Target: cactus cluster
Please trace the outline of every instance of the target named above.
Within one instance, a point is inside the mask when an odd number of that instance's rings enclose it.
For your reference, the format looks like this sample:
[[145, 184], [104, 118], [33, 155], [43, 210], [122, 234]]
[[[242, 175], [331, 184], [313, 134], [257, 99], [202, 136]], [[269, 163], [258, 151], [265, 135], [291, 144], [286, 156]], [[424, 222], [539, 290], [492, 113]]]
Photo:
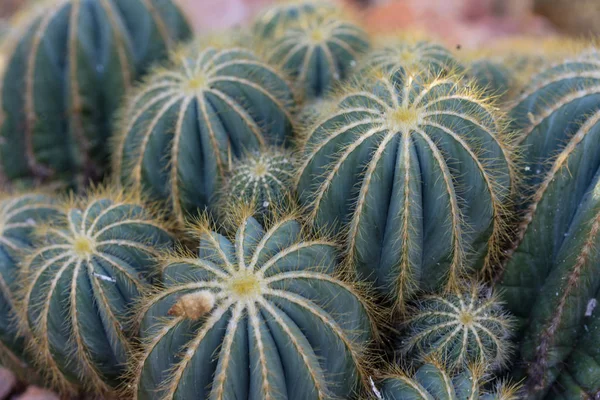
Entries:
[[[323, 0], [284, 1], [266, 9], [246, 26], [178, 45], [192, 33], [172, 0], [58, 0], [30, 17], [8, 52], [0, 92], [0, 330], [0, 363], [19, 372], [22, 379], [53, 388], [64, 398], [245, 400], [472, 399], [592, 399], [600, 393], [600, 156], [600, 51], [593, 45], [555, 41], [518, 42], [464, 55], [410, 33], [391, 38], [376, 37], [335, 3]], [[87, 180], [105, 176], [106, 181], [86, 187]]]

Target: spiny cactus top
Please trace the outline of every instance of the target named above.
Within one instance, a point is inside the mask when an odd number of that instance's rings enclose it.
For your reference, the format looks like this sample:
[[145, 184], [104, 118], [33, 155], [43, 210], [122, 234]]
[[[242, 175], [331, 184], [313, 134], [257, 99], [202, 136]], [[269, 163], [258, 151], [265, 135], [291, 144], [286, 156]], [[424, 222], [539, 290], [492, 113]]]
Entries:
[[364, 73], [371, 69], [376, 68], [391, 71], [401, 67], [416, 72], [427, 73], [435, 77], [460, 72], [464, 69], [448, 49], [441, 45], [422, 40], [416, 41], [408, 39], [404, 40], [398, 39], [374, 49], [374, 50], [364, 57], [359, 69], [359, 73]]
[[253, 31], [256, 36], [262, 40], [276, 37], [282, 34], [288, 26], [295, 24], [300, 18], [310, 18], [316, 14], [323, 13], [331, 13], [336, 12], [334, 4], [326, 0], [293, 0], [291, 1], [280, 1], [279, 4], [269, 6], [258, 15], [253, 24]]
[[122, 196], [99, 193], [64, 206], [66, 216], [41, 229], [40, 240], [24, 263], [20, 310], [23, 314], [23, 329], [32, 335], [31, 352], [44, 372], [57, 388], [67, 392], [75, 386], [84, 386], [99, 394], [108, 392], [115, 386], [127, 360], [129, 348], [126, 335], [129, 330], [127, 316], [132, 304], [146, 285], [154, 264], [153, 257], [162, 250], [172, 247], [172, 239], [158, 221], [151, 217], [148, 211], [135, 200]]
[[304, 237], [300, 224], [290, 217], [280, 219], [266, 230], [253, 217], [242, 218], [234, 241], [201, 227], [198, 257], [167, 258], [163, 270], [164, 289], [144, 301], [140, 315], [141, 333], [144, 345], [132, 386], [136, 391], [134, 399], [179, 399], [248, 400], [252, 399], [279, 400], [349, 399], [361, 385], [362, 350], [371, 338], [371, 327], [365, 306], [356, 293], [349, 285], [333, 277], [338, 255], [334, 246], [328, 241]]
[[324, 115], [308, 136], [304, 150], [305, 154], [298, 181], [298, 194], [302, 203], [310, 208], [309, 216], [318, 228], [327, 227], [346, 234], [346, 248], [360, 276], [373, 281], [379, 291], [401, 304], [416, 288], [433, 290], [445, 281], [456, 284], [466, 265], [471, 263], [467, 254], [469, 249], [476, 263], [490, 269], [497, 255], [504, 230], [502, 217], [512, 184], [512, 171], [508, 157], [508, 147], [494, 110], [474, 93], [452, 78], [426, 80], [398, 71], [392, 74], [379, 74], [362, 86], [348, 90], [339, 100], [337, 109]]
[[[574, 353], [578, 335], [587, 335], [588, 324], [586, 314], [590, 299], [596, 299], [600, 289], [600, 154], [597, 147], [600, 142], [600, 58], [590, 55], [560, 64], [538, 75], [519, 100], [512, 112], [516, 125], [520, 130], [519, 140], [523, 154], [526, 182], [532, 194], [523, 208], [523, 216], [503, 274], [500, 280], [503, 296], [509, 310], [520, 319], [524, 340], [521, 346], [521, 357], [528, 365], [528, 395], [532, 398], [541, 398], [550, 388], [570, 354], [578, 362], [596, 357], [593, 347], [580, 348]], [[596, 380], [596, 387], [600, 389], [597, 378], [590, 378], [587, 385]]]
[[32, 232], [36, 226], [60, 215], [60, 211], [54, 203], [54, 199], [47, 195], [33, 193], [21, 195], [7, 196], [0, 200], [0, 361], [10, 364], [15, 368], [26, 366], [28, 359], [25, 355], [25, 338], [20, 335], [14, 320], [16, 313], [16, 295], [19, 287], [18, 272], [19, 257], [32, 245]]
[[[292, 155], [284, 150], [272, 149], [259, 152], [253, 152], [233, 167], [219, 196], [216, 207], [224, 214], [241, 205], [249, 206], [256, 211], [255, 217], [261, 222], [264, 217], [280, 211], [289, 210], [294, 206], [295, 198], [293, 191], [293, 185], [296, 163]], [[228, 215], [222, 215], [225, 220]]]
[[288, 72], [294, 79], [298, 88], [308, 98], [322, 95], [340, 81], [346, 78], [356, 65], [360, 57], [369, 47], [369, 40], [365, 32], [356, 25], [346, 20], [337, 13], [328, 13], [323, 12], [305, 16], [289, 26], [272, 41], [263, 42], [268, 59]]
[[483, 386], [486, 382], [484, 371], [480, 366], [472, 367], [457, 375], [449, 374], [444, 367], [434, 361], [419, 368], [412, 377], [400, 370], [393, 372], [382, 378], [378, 390], [379, 394], [378, 398], [382, 400], [435, 400], [515, 400], [519, 399], [517, 386], [501, 382], [496, 384], [492, 391], [483, 391]]
[[257, 149], [266, 144], [281, 145], [287, 143], [292, 132], [291, 108], [295, 105], [290, 87], [278, 72], [258, 59], [252, 52], [241, 48], [217, 48], [209, 46], [199, 49], [191, 47], [181, 54], [175, 54], [171, 65], [154, 72], [129, 101], [121, 121], [121, 135], [117, 140], [114, 157], [114, 169], [124, 183], [143, 188], [155, 199], [168, 199], [175, 215], [181, 221], [186, 213], [207, 206], [235, 157], [241, 157], [245, 151]]
[[100, 177], [108, 157], [106, 144], [111, 133], [111, 125], [114, 112], [137, 77], [156, 61], [166, 57], [167, 50], [190, 35], [190, 30], [179, 10], [170, 0], [59, 0], [50, 8], [42, 10], [41, 15], [33, 19], [15, 44], [15, 48], [8, 61], [0, 86], [0, 167], [5, 178], [43, 180], [51, 178], [87, 184], [87, 179]]
[[412, 359], [434, 356], [444, 362], [450, 370], [463, 368], [468, 364], [483, 363], [490, 370], [505, 366], [511, 355], [511, 346], [509, 341], [513, 322], [503, 309], [499, 300], [488, 288], [475, 284], [463, 285], [459, 290], [444, 294], [425, 296], [419, 299], [407, 323], [407, 337], [402, 340], [402, 351]]
[[505, 96], [510, 90], [512, 83], [512, 71], [501, 62], [487, 59], [481, 59], [470, 64], [468, 76], [473, 78], [476, 83], [483, 89], [486, 96]]

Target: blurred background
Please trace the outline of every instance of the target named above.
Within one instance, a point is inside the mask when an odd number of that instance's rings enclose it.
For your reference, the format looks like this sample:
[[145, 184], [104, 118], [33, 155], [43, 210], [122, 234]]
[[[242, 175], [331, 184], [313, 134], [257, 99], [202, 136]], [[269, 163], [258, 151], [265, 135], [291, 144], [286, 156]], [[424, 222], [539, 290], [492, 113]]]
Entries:
[[[491, 41], [513, 35], [548, 36], [563, 34], [575, 36], [586, 36], [600, 33], [600, 0], [337, 0], [348, 6], [357, 17], [363, 21], [367, 28], [375, 32], [393, 32], [406, 29], [424, 32], [453, 47], [475, 48], [487, 44]], [[250, 19], [261, 7], [278, 0], [178, 0], [186, 9], [198, 32], [215, 31], [242, 24]], [[0, 0], [0, 31], [7, 29], [8, 18], [27, 3], [35, 2], [40, 0]]]

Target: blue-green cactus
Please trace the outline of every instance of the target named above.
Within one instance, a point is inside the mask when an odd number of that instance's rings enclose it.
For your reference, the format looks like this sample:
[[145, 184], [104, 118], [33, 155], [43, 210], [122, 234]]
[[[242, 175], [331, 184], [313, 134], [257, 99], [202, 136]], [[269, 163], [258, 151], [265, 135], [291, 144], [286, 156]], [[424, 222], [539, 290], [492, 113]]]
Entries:
[[64, 394], [73, 393], [80, 388], [88, 389], [97, 394], [110, 394], [117, 386], [128, 359], [130, 348], [128, 315], [136, 298], [146, 289], [155, 264], [153, 257], [160, 252], [173, 247], [171, 236], [154, 217], [135, 198], [99, 191], [85, 198], [63, 204], [65, 216], [41, 227], [39, 240], [23, 263], [19, 310], [21, 314], [22, 330], [31, 335], [30, 346], [32, 355], [50, 382]]
[[9, 53], [0, 87], [0, 169], [5, 180], [24, 179], [35, 181], [60, 180], [70, 184], [87, 184], [88, 179], [100, 178], [105, 169], [108, 157], [107, 142], [112, 132], [111, 125], [115, 111], [134, 82], [153, 63], [166, 57], [168, 49], [192, 34], [179, 9], [169, 0], [58, 0], [49, 7], [39, 10], [15, 41], [13, 52]]
[[200, 242], [198, 256], [167, 257], [162, 271], [165, 288], [143, 301], [139, 318], [143, 347], [131, 386], [135, 391], [133, 399], [181, 399], [244, 400], [257, 399], [323, 400], [353, 398], [362, 385], [365, 347], [370, 342], [372, 329], [366, 306], [352, 286], [334, 277], [338, 256], [335, 246], [329, 241], [304, 237], [300, 224], [291, 217], [283, 217], [266, 229], [252, 217], [242, 217], [234, 238], [226, 238], [203, 225], [198, 227]]
[[261, 11], [253, 23], [252, 29], [253, 33], [259, 40], [272, 39], [281, 35], [289, 26], [297, 23], [299, 19], [308, 18], [323, 13], [331, 13], [336, 12], [336, 8], [333, 3], [326, 0], [294, 0], [292, 1], [281, 1], [279, 4], [271, 5]]
[[502, 98], [508, 94], [513, 84], [513, 78], [511, 69], [500, 62], [487, 59], [482, 59], [473, 62], [469, 65], [468, 76], [474, 80], [476, 84], [484, 90], [485, 96], [496, 96]]

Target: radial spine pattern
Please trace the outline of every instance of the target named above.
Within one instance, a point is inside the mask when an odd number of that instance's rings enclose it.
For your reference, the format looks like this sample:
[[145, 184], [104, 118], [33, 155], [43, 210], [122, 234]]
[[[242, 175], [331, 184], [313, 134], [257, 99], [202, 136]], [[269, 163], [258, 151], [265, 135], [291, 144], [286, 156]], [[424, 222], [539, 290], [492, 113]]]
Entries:
[[20, 310], [22, 314], [23, 330], [31, 334], [31, 353], [54, 386], [65, 393], [73, 392], [78, 387], [83, 387], [100, 394], [110, 393], [116, 386], [128, 360], [129, 346], [127, 335], [130, 331], [127, 318], [133, 303], [148, 284], [155, 263], [153, 257], [173, 245], [171, 237], [158, 221], [152, 218], [147, 210], [136, 201], [122, 196], [100, 192], [96, 195], [64, 206], [66, 217], [41, 228], [39, 242], [23, 264], [23, 276]]
[[417, 289], [435, 290], [446, 282], [451, 286], [456, 285], [467, 265], [475, 265], [489, 272], [496, 260], [505, 229], [503, 219], [514, 178], [508, 154], [509, 147], [494, 110], [458, 81], [451, 78], [428, 80], [398, 71], [392, 74], [381, 73], [364, 86], [350, 89], [339, 98], [337, 110], [324, 115], [308, 136], [298, 180], [298, 193], [301, 203], [310, 208], [309, 216], [317, 227], [344, 233], [347, 253], [359, 276], [373, 282], [381, 294], [388, 296], [400, 305]]
[[304, 237], [299, 223], [290, 217], [282, 218], [266, 230], [254, 218], [246, 217], [240, 223], [233, 241], [201, 226], [198, 257], [168, 257], [163, 268], [164, 289], [144, 301], [140, 315], [140, 333], [144, 344], [132, 386], [136, 391], [134, 399], [206, 399], [273, 400], [285, 398], [290, 400], [351, 399], [361, 386], [364, 348], [371, 338], [371, 328], [365, 305], [351, 286], [333, 277], [338, 255], [334, 246], [328, 241]]
[[284, 32], [286, 28], [295, 24], [302, 18], [309, 18], [314, 15], [324, 13], [332, 13], [336, 12], [335, 6], [331, 2], [322, 0], [293, 0], [291, 1], [281, 1], [280, 4], [270, 6], [258, 15], [253, 24], [253, 32], [258, 38], [265, 39], [271, 39], [280, 35]]
[[192, 213], [207, 206], [235, 158], [242, 157], [246, 151], [256, 150], [267, 145], [286, 145], [292, 133], [291, 109], [295, 106], [292, 91], [283, 77], [269, 65], [262, 62], [250, 51], [242, 48], [217, 48], [208, 46], [199, 49], [192, 47], [173, 57], [174, 61], [169, 67], [155, 71], [128, 103], [122, 121], [122, 134], [117, 138], [114, 159], [114, 169], [124, 183], [143, 189], [154, 199], [169, 201], [177, 218], [182, 221], [188, 212]]

